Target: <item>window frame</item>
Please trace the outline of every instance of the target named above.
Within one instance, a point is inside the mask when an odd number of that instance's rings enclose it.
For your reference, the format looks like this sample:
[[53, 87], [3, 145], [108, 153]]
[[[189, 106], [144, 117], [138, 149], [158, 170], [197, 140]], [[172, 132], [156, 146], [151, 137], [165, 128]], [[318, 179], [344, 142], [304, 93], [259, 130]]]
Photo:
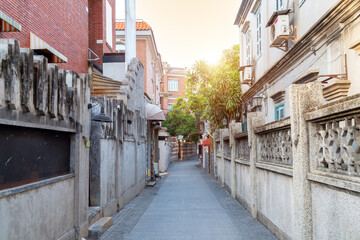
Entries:
[[175, 92], [179, 91], [178, 84], [179, 80], [177, 79], [168, 79], [168, 91]]
[[250, 29], [249, 26], [245, 32], [245, 53], [246, 65], [250, 65], [251, 63], [251, 50], [250, 33]]
[[[285, 106], [284, 102], [280, 103], [275, 106], [275, 121], [285, 118]], [[281, 112], [280, 112], [282, 109], [282, 118], [281, 116]]]
[[261, 56], [262, 52], [262, 45], [261, 47], [262, 41], [262, 36], [261, 19], [261, 5], [259, 5], [259, 6], [255, 12], [256, 22], [256, 52], [258, 57]]
[[112, 18], [113, 20], [112, 12], [112, 8], [108, 0], [106, 0], [106, 10], [105, 8], [106, 14], [106, 20], [105, 24], [106, 30], [106, 41], [111, 47], [112, 49], [113, 45], [113, 29], [112, 22], [113, 24]]

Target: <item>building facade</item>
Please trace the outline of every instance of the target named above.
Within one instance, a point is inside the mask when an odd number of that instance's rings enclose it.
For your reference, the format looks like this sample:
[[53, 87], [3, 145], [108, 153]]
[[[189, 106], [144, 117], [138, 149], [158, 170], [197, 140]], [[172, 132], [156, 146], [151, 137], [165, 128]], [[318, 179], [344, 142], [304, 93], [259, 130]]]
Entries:
[[360, 72], [356, 66], [359, 65], [359, 38], [360, 26], [358, 1], [342, 1], [336, 0], [324, 1], [302, 0], [271, 0], [266, 1], [244, 0], [241, 4], [235, 22], [240, 31], [240, 66], [244, 105], [243, 109], [245, 122], [247, 112], [256, 111], [264, 112], [266, 116], [266, 123], [290, 116], [289, 95], [289, 85], [294, 84], [302, 84], [312, 82], [322, 82], [324, 97], [326, 102], [335, 100], [360, 92], [360, 83], [356, 79]]
[[161, 108], [164, 112], [166, 116], [168, 112], [171, 109], [172, 105], [176, 103], [176, 99], [179, 97], [185, 97], [185, 93], [186, 87], [185, 82], [186, 76], [186, 72], [184, 68], [171, 67], [169, 63], [165, 62], [163, 63], [165, 75], [164, 76], [164, 81], [160, 83], [161, 89], [160, 95], [161, 99]]
[[[153, 31], [150, 25], [144, 21], [138, 20], [136, 23], [136, 55], [139, 60], [143, 63], [144, 69], [144, 90], [150, 102], [160, 107], [160, 83], [164, 76], [163, 72], [163, 68], [160, 55], [157, 48]], [[116, 21], [116, 52], [121, 53], [125, 51], [125, 21]]]
[[[38, 1], [19, 1], [5, 0], [1, 2], [0, 11], [8, 16], [21, 25], [21, 32], [8, 32], [0, 33], [0, 38], [12, 38], [17, 39], [20, 43], [21, 47], [27, 48], [31, 48], [42, 55], [48, 55], [49, 62], [58, 63], [60, 68], [71, 70], [81, 73], [87, 72], [88, 68], [88, 37], [89, 3], [87, 0], [74, 1], [70, 0], [60, 1], [52, 1], [50, 5], [48, 1], [44, 0]], [[56, 56], [62, 60], [54, 61], [51, 59]]]
[[115, 24], [115, 11], [116, 7], [115, 0], [89, 0], [89, 44], [89, 58], [94, 59], [93, 61], [100, 69], [103, 68], [103, 56], [108, 53], [116, 53]]

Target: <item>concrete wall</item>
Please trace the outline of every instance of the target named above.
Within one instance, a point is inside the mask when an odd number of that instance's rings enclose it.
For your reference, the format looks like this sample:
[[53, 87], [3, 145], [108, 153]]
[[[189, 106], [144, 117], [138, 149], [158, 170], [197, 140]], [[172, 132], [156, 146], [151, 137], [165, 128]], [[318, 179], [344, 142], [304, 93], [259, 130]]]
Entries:
[[75, 239], [74, 222], [74, 177], [68, 179], [44, 186], [28, 191], [14, 195], [5, 197], [0, 199], [0, 212], [3, 217], [0, 218], [0, 226], [2, 230], [0, 232], [0, 239], [16, 240], [19, 239], [57, 239], [68, 233], [71, 239]]
[[[248, 131], [243, 133], [241, 123], [231, 124], [229, 129], [223, 129], [218, 132], [214, 133], [214, 146], [216, 157], [217, 178], [246, 209], [280, 239], [358, 239], [360, 225], [358, 221], [360, 214], [353, 210], [359, 208], [360, 200], [360, 192], [358, 175], [358, 163], [351, 160], [359, 158], [359, 152], [355, 151], [359, 143], [357, 137], [360, 133], [357, 126], [360, 103], [360, 94], [355, 95], [329, 104], [324, 104], [321, 84], [315, 83], [311, 83], [304, 85], [292, 85], [289, 90], [289, 99], [292, 116], [288, 118], [265, 124], [265, 116], [262, 112], [248, 113]], [[230, 138], [231, 161], [225, 159], [229, 152], [226, 147]]]
[[92, 122], [91, 139], [91, 149], [90, 203], [92, 207], [97, 207], [98, 215], [107, 216], [112, 216], [139, 193], [145, 186], [147, 163], [147, 122], [145, 116], [144, 75], [144, 69], [142, 64], [137, 59], [133, 59], [126, 74], [126, 81], [128, 85], [123, 84], [122, 99], [127, 101], [110, 99], [104, 96], [92, 96], [91, 100], [93, 105], [92, 112], [93, 117], [100, 113], [101, 108], [104, 108], [104, 113], [112, 119], [111, 123]]
[[270, 221], [278, 227], [284, 233], [289, 236], [293, 236], [293, 222], [294, 216], [293, 207], [293, 181], [292, 177], [287, 176], [277, 173], [270, 171], [259, 169], [258, 172], [258, 211]]
[[[4, 68], [0, 69], [0, 124], [6, 126], [10, 125], [25, 128], [42, 129], [57, 131], [69, 134], [70, 140], [69, 173], [48, 178], [39, 181], [37, 172], [30, 173], [35, 176], [32, 183], [20, 185], [16, 187], [6, 188], [0, 191], [0, 213], [1, 217], [0, 224], [0, 239], [77, 239], [87, 236], [88, 230], [89, 174], [89, 151], [85, 144], [90, 137], [90, 110], [86, 107], [90, 101], [90, 80], [88, 74], [78, 74], [72, 71], [60, 70], [56, 64], [48, 64], [48, 60], [43, 56], [33, 56], [32, 49], [21, 49], [18, 41], [11, 39], [0, 39], [0, 60], [13, 71], [6, 71]], [[27, 161], [34, 161], [30, 157]]]

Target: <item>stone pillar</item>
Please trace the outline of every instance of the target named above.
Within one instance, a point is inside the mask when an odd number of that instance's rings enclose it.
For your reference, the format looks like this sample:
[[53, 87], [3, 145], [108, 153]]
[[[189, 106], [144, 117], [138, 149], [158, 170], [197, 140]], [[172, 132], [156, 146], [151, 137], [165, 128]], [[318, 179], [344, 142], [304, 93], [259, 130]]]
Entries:
[[76, 238], [80, 239], [88, 234], [88, 217], [89, 195], [89, 148], [87, 148], [86, 143], [90, 138], [91, 119], [91, 115], [90, 111], [87, 107], [87, 105], [90, 101], [90, 79], [88, 75], [82, 74], [77, 78], [74, 84], [77, 90], [75, 93], [77, 96], [77, 134], [73, 135], [71, 146], [73, 169], [75, 174], [75, 188], [74, 192], [75, 196], [74, 211], [74, 218], [76, 233]]
[[213, 137], [214, 137], [213, 139], [214, 159], [214, 175], [215, 179], [218, 179], [217, 166], [218, 165], [217, 158], [217, 147], [216, 143], [218, 138], [219, 140], [219, 134], [218, 132], [214, 132]]
[[309, 151], [309, 133], [306, 120], [305, 122], [304, 114], [311, 108], [323, 104], [322, 87], [321, 83], [307, 83], [309, 84], [291, 85], [290, 88], [290, 101], [291, 123], [292, 148], [293, 154], [293, 178], [294, 200], [294, 239], [300, 240], [312, 239], [312, 215], [311, 192], [311, 188], [310, 183], [307, 178], [307, 174], [310, 170]]
[[234, 132], [235, 124], [230, 124], [229, 141], [230, 141], [231, 153], [231, 187], [230, 185], [231, 191], [231, 195], [234, 199], [236, 196], [236, 166], [235, 159], [236, 153], [235, 155], [236, 148], [235, 143]]
[[224, 129], [221, 129], [220, 132], [220, 142], [221, 154], [221, 158], [222, 172], [220, 174], [221, 182], [223, 188], [225, 185], [225, 167], [224, 150], [224, 142], [223, 137], [224, 133]]
[[125, 0], [125, 63], [126, 71], [130, 63], [133, 58], [136, 58], [136, 0]]
[[258, 205], [257, 196], [258, 195], [257, 191], [258, 185], [257, 186], [258, 179], [256, 165], [255, 165], [257, 161], [258, 151], [257, 137], [254, 131], [256, 127], [261, 126], [265, 124], [265, 114], [261, 112], [256, 112], [252, 113], [248, 113], [248, 118], [247, 116], [248, 122], [248, 140], [250, 152], [250, 163], [251, 191], [251, 196], [252, 201], [250, 206], [251, 210], [251, 213], [253, 218], [257, 218]]

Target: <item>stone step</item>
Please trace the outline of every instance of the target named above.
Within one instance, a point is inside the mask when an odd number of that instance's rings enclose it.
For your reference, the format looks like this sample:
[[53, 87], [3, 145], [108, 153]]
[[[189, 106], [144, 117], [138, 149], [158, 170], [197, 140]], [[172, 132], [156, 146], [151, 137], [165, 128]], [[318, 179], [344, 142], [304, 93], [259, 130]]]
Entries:
[[89, 234], [87, 239], [90, 240], [95, 240], [100, 239], [101, 236], [112, 226], [113, 222], [113, 221], [112, 217], [105, 217], [101, 218], [92, 225], [89, 228]]

